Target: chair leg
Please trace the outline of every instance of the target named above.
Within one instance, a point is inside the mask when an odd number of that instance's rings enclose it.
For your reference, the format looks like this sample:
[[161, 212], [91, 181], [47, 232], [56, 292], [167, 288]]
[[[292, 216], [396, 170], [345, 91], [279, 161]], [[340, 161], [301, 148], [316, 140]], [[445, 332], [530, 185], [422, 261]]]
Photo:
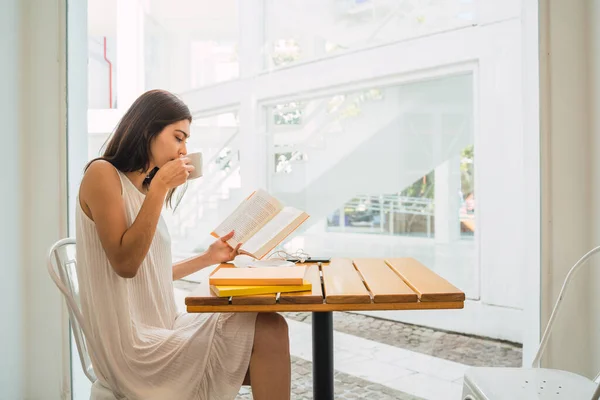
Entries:
[[599, 384], [596, 389], [593, 395], [591, 400], [599, 400], [600, 398], [600, 384]]

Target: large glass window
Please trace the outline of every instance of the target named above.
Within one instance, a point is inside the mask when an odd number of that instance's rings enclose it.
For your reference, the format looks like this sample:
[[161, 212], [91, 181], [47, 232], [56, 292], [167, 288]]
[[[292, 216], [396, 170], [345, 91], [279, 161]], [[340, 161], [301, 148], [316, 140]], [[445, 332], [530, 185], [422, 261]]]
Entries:
[[271, 69], [302, 61], [332, 56], [345, 51], [370, 47], [395, 41], [408, 39], [476, 24], [477, 20], [475, 0], [291, 0], [287, 1], [265, 0], [265, 68]]
[[221, 219], [226, 217], [223, 203], [239, 201], [237, 197], [231, 198], [231, 192], [240, 189], [240, 163], [241, 149], [238, 125], [237, 112], [229, 112], [210, 116], [194, 118], [191, 128], [191, 135], [187, 145], [188, 152], [203, 152], [203, 177], [189, 182], [181, 199], [174, 210], [167, 210], [163, 213], [169, 227], [175, 259], [180, 259], [204, 251], [213, 239], [208, 233], [218, 226]]
[[474, 236], [475, 224], [473, 104], [473, 78], [470, 73], [420, 82], [337, 93], [324, 97], [269, 106], [266, 123], [271, 141], [269, 149], [270, 171], [270, 191], [285, 202], [307, 211], [311, 216], [302, 233], [292, 238], [284, 247], [291, 253], [298, 247], [309, 249], [314, 253], [342, 257], [371, 257], [375, 254], [388, 257], [414, 256], [463, 289], [471, 299], [478, 297]]
[[89, 51], [88, 80], [89, 105], [90, 109], [126, 108], [135, 97], [145, 90], [159, 88], [181, 93], [196, 88], [234, 79], [239, 76], [238, 48], [238, 18], [236, 1], [208, 2], [183, 1], [176, 4], [163, 0], [153, 0], [145, 2], [134, 0], [117, 1], [110, 6], [99, 0], [88, 0], [89, 30], [88, 45]]
[[[518, 2], [486, 2], [474, 0], [242, 0], [209, 1], [121, 0], [108, 4], [99, 0], [88, 0], [87, 71], [87, 86], [87, 127], [70, 125], [70, 151], [94, 159], [133, 100], [149, 88], [172, 90], [187, 103], [194, 117], [187, 151], [204, 153], [203, 178], [190, 182], [178, 209], [164, 211], [172, 240], [174, 261], [203, 252], [213, 239], [208, 235], [249, 193], [263, 187], [284, 203], [305, 210], [311, 218], [276, 249], [327, 257], [414, 257], [468, 294], [464, 311], [396, 311], [334, 314], [336, 398], [452, 399], [460, 396], [462, 377], [468, 366], [520, 366], [523, 336], [523, 270], [528, 268], [525, 249], [538, 239], [526, 237], [520, 226], [526, 216], [521, 201], [526, 182], [522, 160], [528, 159], [522, 113], [522, 18]], [[311, 391], [310, 314], [285, 313], [290, 328], [292, 361], [292, 398], [303, 398]], [[207, 269], [175, 283], [177, 305], [183, 310], [183, 299], [211, 269]], [[74, 364], [75, 399], [87, 398], [85, 380], [78, 364]], [[72, 141], [75, 128], [86, 140]], [[252, 398], [245, 387], [237, 398]]]

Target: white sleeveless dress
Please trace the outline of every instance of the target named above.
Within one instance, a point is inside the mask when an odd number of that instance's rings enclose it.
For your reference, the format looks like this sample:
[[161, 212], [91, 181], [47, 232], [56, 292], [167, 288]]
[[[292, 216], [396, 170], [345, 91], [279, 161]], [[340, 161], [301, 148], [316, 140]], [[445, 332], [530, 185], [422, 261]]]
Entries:
[[[148, 253], [134, 278], [128, 279], [119, 277], [110, 265], [101, 243], [94, 223], [83, 211], [77, 199], [76, 231], [77, 269], [82, 310], [89, 336], [95, 351], [92, 364], [100, 382], [115, 392], [118, 397], [133, 400], [203, 399], [208, 400], [235, 399], [248, 368], [254, 337], [256, 313], [218, 314], [197, 314], [177, 313], [174, 299], [170, 239], [166, 224], [161, 217]], [[122, 192], [128, 226], [132, 225], [141, 207], [145, 197], [122, 172], [117, 171], [121, 180]]]

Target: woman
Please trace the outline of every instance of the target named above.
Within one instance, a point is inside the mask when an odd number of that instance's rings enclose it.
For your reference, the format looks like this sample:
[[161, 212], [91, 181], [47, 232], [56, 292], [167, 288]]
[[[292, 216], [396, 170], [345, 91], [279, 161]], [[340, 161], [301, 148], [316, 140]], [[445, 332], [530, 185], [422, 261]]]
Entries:
[[270, 313], [205, 314], [177, 314], [171, 282], [213, 264], [233, 260], [240, 246], [232, 249], [226, 242], [234, 232], [214, 242], [205, 253], [172, 266], [169, 234], [160, 213], [165, 202], [169, 205], [174, 189], [185, 183], [192, 168], [187, 157], [186, 140], [190, 135], [191, 115], [187, 106], [172, 94], [165, 91], [153, 90], [141, 95], [122, 118], [102, 157], [91, 161], [88, 165], [80, 187], [77, 212], [77, 263], [82, 309], [94, 342], [98, 344], [92, 362], [99, 380], [118, 395], [130, 399], [205, 399], [234, 399], [242, 384], [251, 384], [254, 399], [290, 399], [290, 362], [287, 326], [281, 315]]

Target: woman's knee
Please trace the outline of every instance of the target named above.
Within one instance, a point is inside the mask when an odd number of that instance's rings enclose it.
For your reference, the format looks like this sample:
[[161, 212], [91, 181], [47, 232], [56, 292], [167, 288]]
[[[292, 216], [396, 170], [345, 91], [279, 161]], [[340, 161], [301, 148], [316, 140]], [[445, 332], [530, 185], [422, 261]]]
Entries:
[[281, 345], [289, 347], [289, 341], [288, 326], [286, 321], [280, 314], [274, 313], [259, 313], [257, 317], [255, 331], [255, 343], [261, 344], [265, 344], [266, 346]]

